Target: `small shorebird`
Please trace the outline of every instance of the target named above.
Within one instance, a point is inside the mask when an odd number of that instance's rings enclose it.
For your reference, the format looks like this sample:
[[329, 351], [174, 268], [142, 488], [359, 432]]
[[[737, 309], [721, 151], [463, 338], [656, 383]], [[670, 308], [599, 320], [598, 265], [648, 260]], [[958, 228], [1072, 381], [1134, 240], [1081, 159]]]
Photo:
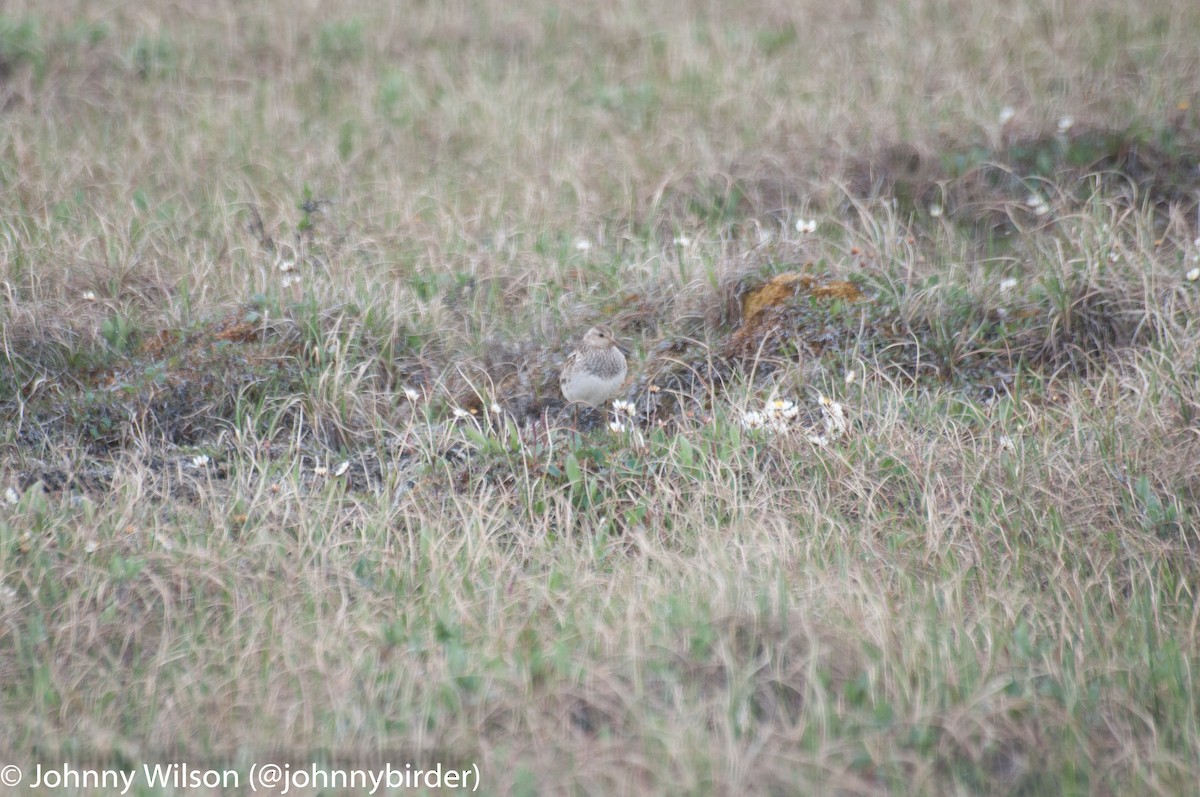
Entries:
[[560, 387], [563, 395], [569, 404], [585, 404], [594, 408], [600, 406], [617, 395], [626, 378], [627, 370], [626, 358], [622, 349], [617, 343], [611, 329], [606, 326], [596, 326], [586, 332], [580, 346], [568, 356], [560, 374]]

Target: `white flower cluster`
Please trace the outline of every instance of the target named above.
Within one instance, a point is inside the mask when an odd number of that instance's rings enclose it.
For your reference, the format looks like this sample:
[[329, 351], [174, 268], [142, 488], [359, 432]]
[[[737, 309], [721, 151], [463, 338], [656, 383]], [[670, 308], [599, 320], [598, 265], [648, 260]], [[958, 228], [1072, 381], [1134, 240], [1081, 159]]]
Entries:
[[609, 428], [613, 433], [621, 434], [637, 428], [633, 421], [636, 411], [636, 407], [634, 403], [624, 400], [619, 399], [613, 401], [612, 407], [613, 411], [613, 419], [609, 424]]
[[618, 417], [624, 416], [631, 419], [636, 413], [636, 408], [635, 403], [619, 399], [613, 401], [613, 407], [614, 415]]
[[[762, 410], [751, 410], [743, 412], [741, 419], [742, 427], [750, 431], [765, 430], [774, 434], [786, 434], [794, 430], [794, 424], [800, 413], [798, 405], [790, 399], [773, 399], [766, 404]], [[820, 446], [828, 445], [830, 441], [846, 434], [849, 430], [849, 419], [842, 404], [822, 395], [819, 399], [824, 431], [818, 432], [812, 429], [804, 430], [809, 441]]]
[[609, 424], [609, 430], [615, 434], [629, 434], [634, 445], [642, 448], [645, 444], [645, 439], [635, 422], [636, 406], [633, 402], [622, 400], [613, 400], [613, 419]]
[[849, 429], [849, 420], [842, 404], [822, 395], [819, 400], [826, 434], [832, 438], [844, 435]]
[[786, 433], [790, 430], [792, 422], [799, 416], [799, 408], [796, 402], [789, 399], [777, 398], [767, 402], [761, 411], [753, 410], [744, 412], [741, 419], [743, 427], [749, 430], [765, 429], [773, 433]]
[[294, 255], [281, 254], [276, 261], [277, 270], [281, 273], [280, 282], [282, 287], [287, 288], [302, 282], [302, 278], [296, 271], [296, 261]]

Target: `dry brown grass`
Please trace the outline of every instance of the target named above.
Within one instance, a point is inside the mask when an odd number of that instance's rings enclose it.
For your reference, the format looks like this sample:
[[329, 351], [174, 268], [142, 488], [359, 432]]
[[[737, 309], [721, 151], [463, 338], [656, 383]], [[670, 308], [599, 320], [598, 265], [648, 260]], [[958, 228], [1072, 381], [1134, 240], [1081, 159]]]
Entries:
[[[1200, 376], [1197, 345], [1200, 159], [1200, 6], [1182, 1], [1045, 3], [583, 3], [281, 4], [12, 3], [0, 15], [0, 602], [0, 764], [186, 762], [245, 770], [253, 763], [479, 766], [486, 794], [1179, 794], [1200, 779], [1197, 620]], [[562, 428], [555, 372], [570, 341], [602, 319], [639, 352], [628, 391], [637, 432]], [[787, 433], [747, 428], [746, 413], [774, 397], [798, 402]], [[820, 441], [822, 395], [846, 405], [852, 427]]]

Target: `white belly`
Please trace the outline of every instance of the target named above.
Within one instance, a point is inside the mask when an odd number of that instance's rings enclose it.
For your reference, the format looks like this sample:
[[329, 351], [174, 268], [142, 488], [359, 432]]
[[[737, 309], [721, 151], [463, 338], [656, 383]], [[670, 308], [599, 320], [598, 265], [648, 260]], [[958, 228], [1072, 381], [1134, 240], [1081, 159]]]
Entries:
[[612, 377], [604, 378], [589, 373], [577, 372], [562, 384], [562, 391], [565, 398], [572, 403], [578, 402], [587, 404], [593, 407], [599, 406], [617, 394], [624, 380], [624, 373], [619, 374]]

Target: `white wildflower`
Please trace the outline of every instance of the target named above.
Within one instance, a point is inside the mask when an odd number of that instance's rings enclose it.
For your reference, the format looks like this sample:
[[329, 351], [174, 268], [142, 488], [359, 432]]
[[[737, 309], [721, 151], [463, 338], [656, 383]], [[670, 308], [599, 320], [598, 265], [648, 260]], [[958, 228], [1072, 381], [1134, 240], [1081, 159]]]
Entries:
[[6, 502], [10, 504], [17, 504], [21, 498], [13, 487], [10, 486], [5, 489], [4, 496]]
[[202, 468], [208, 465], [211, 459], [206, 455], [198, 455], [190, 459], [190, 463], [193, 468]]
[[1065, 133], [1073, 127], [1074, 123], [1074, 119], [1070, 116], [1063, 116], [1058, 122], [1058, 133]]
[[820, 401], [826, 433], [831, 437], [835, 437], [845, 433], [850, 425], [843, 407], [840, 403], [822, 395]]
[[403, 392], [407, 400], [415, 403], [420, 399], [421, 395], [417, 390], [411, 387], [405, 386]]
[[636, 405], [632, 402], [621, 400], [615, 400], [612, 406], [614, 413], [618, 416], [623, 415], [629, 417], [633, 417], [636, 413]]
[[282, 287], [287, 288], [302, 283], [302, 277], [297, 274], [286, 274], [279, 280]]
[[452, 410], [453, 417], [458, 420], [471, 418], [472, 414], [468, 410], [458, 407], [454, 407]]
[[591, 249], [592, 243], [588, 239], [580, 238], [575, 241], [574, 248], [578, 251], [585, 252]]
[[849, 368], [846, 372], [844, 380], [846, 385], [851, 385], [856, 381], [857, 377], [857, 371]]
[[614, 420], [608, 424], [610, 431], [616, 434], [621, 434], [627, 431], [625, 424], [618, 420]]
[[1017, 287], [1018, 283], [1018, 279], [1009, 277], [1002, 280], [999, 284], [999, 288], [1001, 292], [1007, 292]]
[[89, 539], [85, 544], [84, 549], [88, 554], [95, 553], [98, 549], [98, 543], [93, 539]]
[[328, 467], [322, 464], [319, 464], [314, 467], [314, 474], [319, 477], [324, 477], [328, 475]]
[[678, 246], [686, 247], [691, 244], [691, 239], [686, 236], [680, 235], [682, 236], [677, 236], [674, 240], [674, 244]]
[[1006, 106], [1001, 109], [998, 117], [1000, 125], [1005, 125], [1015, 117], [1015, 109], [1011, 106]]
[[767, 403], [765, 410], [766, 416], [771, 420], [782, 420], [789, 421], [797, 417], [799, 413], [799, 408], [794, 401], [787, 399], [779, 399], [777, 398]]
[[790, 431], [790, 427], [788, 423], [785, 419], [775, 416], [777, 417], [771, 417], [768, 421], [767, 427], [771, 432], [776, 434], [785, 435]]
[[1025, 202], [1026, 206], [1030, 208], [1037, 216], [1044, 216], [1050, 212], [1050, 207], [1046, 199], [1041, 196], [1037, 193], [1031, 193], [1027, 198]]
[[818, 223], [816, 219], [805, 219], [801, 218], [796, 221], [795, 226], [796, 230], [803, 235], [813, 234], [817, 230]]
[[814, 434], [809, 434], [807, 437], [808, 441], [813, 444], [822, 447], [826, 447], [829, 443], [829, 439], [826, 435]]
[[502, 414], [503, 410], [501, 406], [497, 402], [492, 402], [488, 410], [494, 415], [498, 416]]
[[930, 216], [933, 218], [940, 218], [943, 213], [943, 209], [939, 204], [934, 204], [930, 206], [928, 211]]
[[80, 295], [84, 301], [93, 302], [97, 301], [97, 295], [94, 291], [90, 290], [86, 290]]
[[763, 413], [756, 411], [747, 411], [742, 414], [741, 421], [743, 427], [749, 430], [755, 430], [763, 428], [767, 420]]
[[1187, 272], [1186, 277], [1187, 281], [1194, 282], [1200, 279], [1200, 268], [1194, 268]]

